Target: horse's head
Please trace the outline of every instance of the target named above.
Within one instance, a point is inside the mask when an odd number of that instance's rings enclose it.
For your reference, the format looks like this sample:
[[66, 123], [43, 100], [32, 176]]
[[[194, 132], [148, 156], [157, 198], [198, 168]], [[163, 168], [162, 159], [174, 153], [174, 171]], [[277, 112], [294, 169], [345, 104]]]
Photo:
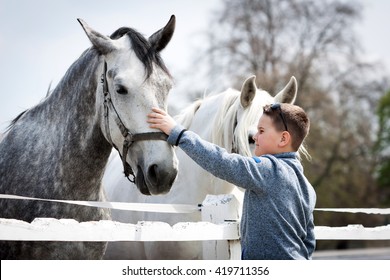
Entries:
[[[292, 77], [286, 86], [278, 93], [273, 97], [267, 92], [261, 89], [258, 89], [255, 82], [256, 76], [251, 76], [245, 80], [242, 86], [241, 91], [233, 104], [225, 107], [229, 110], [224, 109], [220, 110], [220, 116], [216, 118], [220, 124], [215, 124], [216, 132], [213, 136], [213, 141], [218, 144], [222, 145], [226, 148], [243, 155], [250, 156], [254, 150], [253, 143], [254, 145], [253, 136], [256, 134], [258, 121], [263, 112], [263, 106], [277, 102], [282, 103], [293, 103], [295, 100], [297, 92], [297, 84], [296, 79]], [[233, 102], [227, 98], [224, 102], [231, 103]]]
[[108, 142], [119, 151], [123, 160], [126, 175], [134, 175], [136, 185], [143, 194], [162, 194], [169, 191], [177, 174], [177, 160], [173, 149], [165, 140], [166, 136], [149, 128], [146, 117], [153, 106], [167, 109], [167, 97], [173, 83], [171, 77], [160, 56], [160, 52], [164, 49], [169, 42], [173, 34], [175, 26], [175, 18], [173, 15], [166, 26], [155, 33], [147, 39], [131, 28], [120, 28], [108, 37], [93, 30], [83, 21], [79, 20], [93, 46], [100, 55], [100, 66], [98, 79], [103, 79], [97, 90], [97, 104], [99, 112], [101, 129]]

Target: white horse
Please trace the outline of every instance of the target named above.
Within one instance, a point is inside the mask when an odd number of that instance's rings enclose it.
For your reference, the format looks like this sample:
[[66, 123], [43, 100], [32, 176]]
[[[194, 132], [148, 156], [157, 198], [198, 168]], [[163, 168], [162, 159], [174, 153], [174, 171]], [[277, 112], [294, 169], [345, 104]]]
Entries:
[[[204, 139], [223, 147], [229, 151], [248, 156], [252, 155], [250, 143], [253, 143], [252, 137], [256, 133], [258, 120], [265, 105], [277, 102], [284, 103], [294, 103], [297, 92], [297, 82], [293, 76], [288, 83], [274, 98], [265, 91], [257, 88], [255, 82], [255, 75], [247, 79], [243, 84], [241, 91], [231, 89], [195, 102], [184, 110], [176, 119], [180, 123], [188, 129], [197, 133]], [[144, 196], [137, 193], [117, 170], [120, 170], [116, 166], [121, 164], [120, 159], [113, 157], [108, 167], [104, 179], [108, 198], [112, 201], [120, 201], [150, 203], [186, 204], [196, 205], [202, 202], [207, 194], [219, 194], [234, 193], [241, 202], [244, 194], [231, 184], [215, 177], [201, 168], [182, 151], [178, 148], [176, 152], [179, 162], [179, 169], [178, 176], [170, 192], [163, 196]], [[202, 242], [117, 242], [108, 244], [105, 259], [202, 259]], [[172, 225], [179, 222], [196, 222], [201, 220], [200, 212], [189, 214], [174, 214], [112, 211], [113, 220], [129, 223], [136, 223], [140, 221], [163, 221]]]

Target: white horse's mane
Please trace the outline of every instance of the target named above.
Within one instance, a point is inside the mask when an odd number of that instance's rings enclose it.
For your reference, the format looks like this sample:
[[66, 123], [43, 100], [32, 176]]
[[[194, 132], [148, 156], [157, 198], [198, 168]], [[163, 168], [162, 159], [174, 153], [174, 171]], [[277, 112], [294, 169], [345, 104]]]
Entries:
[[229, 89], [222, 93], [223, 99], [222, 104], [219, 108], [214, 119], [212, 135], [211, 136], [212, 142], [227, 149], [228, 151], [232, 151], [232, 142], [234, 142], [232, 132], [234, 128], [234, 121], [235, 115], [232, 111], [232, 107], [235, 103], [239, 96], [239, 92], [235, 91], [231, 89]]
[[[242, 107], [240, 99], [240, 92], [235, 90], [229, 89], [223, 93], [224, 97], [223, 104], [217, 113], [214, 124], [215, 130], [213, 130], [212, 141], [218, 145], [224, 146], [230, 151], [234, 150], [244, 156], [250, 156], [252, 155], [248, 140], [250, 126], [256, 124], [262, 112], [263, 106], [272, 99], [262, 98], [258, 92], [249, 107], [245, 111]], [[237, 123], [239, 111], [242, 113]]]
[[203, 103], [204, 99], [199, 99], [194, 102], [180, 113], [180, 114], [175, 116], [174, 119], [179, 123], [185, 128], [188, 129], [191, 125], [193, 118], [195, 115], [195, 114], [201, 105]]
[[[240, 98], [240, 92], [233, 89], [229, 89], [219, 94], [222, 98], [222, 103], [219, 107], [214, 119], [212, 137], [211, 141], [216, 144], [225, 148], [230, 152], [234, 148], [241, 154], [247, 156], [251, 156], [251, 152], [248, 140], [248, 132], [250, 125], [256, 123], [267, 100], [258, 96], [254, 98], [252, 103], [248, 109], [244, 111], [241, 107]], [[193, 118], [206, 99], [216, 95], [210, 95], [194, 102], [181, 113], [175, 117], [176, 121], [188, 129], [191, 125]], [[237, 115], [240, 110], [243, 112], [239, 122], [237, 122]]]

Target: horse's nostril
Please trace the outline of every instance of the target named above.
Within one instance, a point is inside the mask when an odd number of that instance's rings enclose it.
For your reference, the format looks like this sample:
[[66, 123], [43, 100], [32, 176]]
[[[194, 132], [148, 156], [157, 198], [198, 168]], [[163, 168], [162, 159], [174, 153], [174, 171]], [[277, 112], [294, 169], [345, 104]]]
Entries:
[[156, 185], [158, 180], [158, 165], [156, 164], [154, 164], [150, 166], [148, 170], [148, 177], [150, 181], [153, 185]]

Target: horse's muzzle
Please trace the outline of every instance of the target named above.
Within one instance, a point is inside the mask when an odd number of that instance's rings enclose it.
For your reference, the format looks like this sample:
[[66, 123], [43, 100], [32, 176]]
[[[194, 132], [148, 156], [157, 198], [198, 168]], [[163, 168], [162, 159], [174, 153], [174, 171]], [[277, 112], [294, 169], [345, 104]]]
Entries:
[[137, 170], [137, 174], [135, 182], [140, 192], [145, 195], [155, 195], [164, 194], [169, 192], [175, 179], [177, 175], [177, 170], [172, 170], [168, 173], [162, 168], [161, 168], [156, 164], [151, 164], [147, 169], [146, 174], [139, 164]]

